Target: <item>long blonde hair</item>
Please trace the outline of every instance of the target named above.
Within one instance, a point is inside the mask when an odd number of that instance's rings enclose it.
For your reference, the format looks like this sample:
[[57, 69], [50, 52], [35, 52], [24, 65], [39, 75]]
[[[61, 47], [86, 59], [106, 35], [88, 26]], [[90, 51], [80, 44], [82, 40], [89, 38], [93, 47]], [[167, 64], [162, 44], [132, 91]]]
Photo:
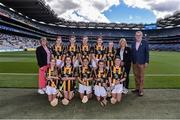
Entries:
[[122, 47], [122, 42], [125, 42], [125, 47], [127, 47], [127, 42], [125, 38], [121, 38], [119, 42], [120, 47]]

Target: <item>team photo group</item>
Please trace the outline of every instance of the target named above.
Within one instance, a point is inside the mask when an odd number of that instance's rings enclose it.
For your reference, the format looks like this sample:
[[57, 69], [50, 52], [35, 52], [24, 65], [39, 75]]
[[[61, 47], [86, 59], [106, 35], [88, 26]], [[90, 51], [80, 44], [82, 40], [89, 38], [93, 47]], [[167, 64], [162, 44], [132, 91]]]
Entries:
[[106, 106], [109, 99], [111, 104], [116, 104], [122, 101], [122, 96], [128, 94], [129, 84], [129, 75], [131, 68], [134, 75], [135, 83], [135, 89], [130, 91], [138, 96], [144, 96], [143, 86], [144, 88], [144, 74], [145, 70], [149, 63], [149, 50], [147, 41], [143, 39], [143, 34], [140, 30], [135, 33], [134, 41], [128, 46], [125, 38], [120, 38], [118, 47], [115, 47], [113, 41], [109, 41], [106, 47], [103, 43], [103, 36], [98, 36], [94, 45], [88, 43], [88, 37], [83, 35], [79, 46], [76, 42], [76, 37], [71, 35], [68, 42], [66, 46], [62, 41], [61, 36], [57, 36], [55, 43], [52, 47], [49, 47], [46, 37], [42, 37], [40, 41], [40, 46], [36, 50], [36, 54], [37, 62], [39, 67], [38, 94], [47, 94], [49, 103], [53, 106], [57, 106], [59, 101], [61, 101], [63, 105], [68, 105], [70, 101], [74, 98], [76, 89], [78, 91], [81, 99], [82, 103], [87, 103], [95, 95], [97, 100], [102, 106]]

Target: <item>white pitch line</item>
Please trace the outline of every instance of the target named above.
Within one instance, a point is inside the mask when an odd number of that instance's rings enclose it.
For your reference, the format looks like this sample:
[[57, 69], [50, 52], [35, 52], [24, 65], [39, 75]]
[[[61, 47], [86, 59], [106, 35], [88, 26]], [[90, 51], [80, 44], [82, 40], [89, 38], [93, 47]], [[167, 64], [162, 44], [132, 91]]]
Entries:
[[[39, 74], [36, 73], [0, 73], [0, 75], [11, 75], [24, 76], [35, 76]], [[153, 76], [151, 77], [156, 76], [180, 76], [180, 74], [146, 74], [144, 75], [148, 77], [149, 75], [150, 77]], [[130, 76], [133, 76], [133, 74], [130, 74]]]

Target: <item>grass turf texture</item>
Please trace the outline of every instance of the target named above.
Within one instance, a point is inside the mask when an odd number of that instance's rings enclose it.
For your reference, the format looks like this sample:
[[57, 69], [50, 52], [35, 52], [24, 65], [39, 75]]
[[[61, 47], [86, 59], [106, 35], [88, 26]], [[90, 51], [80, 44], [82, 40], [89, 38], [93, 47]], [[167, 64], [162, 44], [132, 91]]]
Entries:
[[[180, 53], [176, 52], [150, 52], [150, 63], [148, 68], [146, 71], [146, 75], [150, 74], [157, 75], [162, 74], [162, 76], [146, 76], [145, 79], [145, 88], [180, 88]], [[6, 52], [4, 53], [0, 53], [0, 73], [37, 73], [38, 71], [38, 67], [36, 62], [35, 53], [33, 52]], [[37, 86], [37, 75], [28, 75], [0, 74], [0, 87], [5, 87], [26, 88], [36, 88]], [[133, 76], [131, 76], [130, 79], [130, 88], [134, 88], [134, 83]], [[167, 76], [169, 75], [167, 74], [175, 74], [174, 76], [172, 75]]]
[[180, 119], [180, 111], [179, 106], [180, 108], [179, 100], [180, 102], [179, 89], [145, 89], [145, 95], [142, 97], [138, 97], [130, 92], [125, 96], [120, 104], [112, 105], [109, 101], [106, 107], [101, 107], [99, 103], [95, 99], [95, 97], [87, 103], [85, 104], [81, 103], [80, 98], [77, 96], [72, 100], [68, 106], [64, 106], [60, 103], [55, 107], [51, 107], [48, 102], [46, 95], [38, 95], [36, 89], [28, 89], [0, 88], [0, 107], [1, 105], [0, 114], [0, 119], [61, 119], [101, 119], [140, 119]]

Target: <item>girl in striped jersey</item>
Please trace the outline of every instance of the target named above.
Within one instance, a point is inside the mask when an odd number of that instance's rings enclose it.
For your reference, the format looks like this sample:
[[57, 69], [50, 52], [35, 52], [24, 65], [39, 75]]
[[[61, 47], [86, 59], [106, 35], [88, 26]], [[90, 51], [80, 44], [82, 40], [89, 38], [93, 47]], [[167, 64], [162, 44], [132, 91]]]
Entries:
[[114, 49], [114, 45], [113, 41], [110, 41], [108, 45], [108, 46], [105, 51], [106, 57], [105, 61], [106, 59], [106, 65], [108, 69], [112, 66], [113, 66], [116, 53], [116, 50]]
[[90, 52], [91, 48], [89, 44], [88, 43], [88, 37], [87, 36], [83, 36], [82, 41], [82, 43], [80, 47], [80, 51], [79, 54], [80, 52], [79, 56], [79, 60], [82, 66], [83, 61], [82, 60], [86, 58], [87, 58], [89, 62], [90, 58]]
[[64, 53], [65, 50], [64, 45], [63, 45], [61, 36], [57, 36], [56, 41], [56, 42], [52, 47], [52, 58], [56, 59], [56, 63], [58, 67], [61, 67], [63, 64], [64, 59], [65, 55], [65, 51]]
[[97, 38], [97, 42], [92, 51], [92, 66], [95, 68], [97, 68], [97, 64], [99, 60], [104, 60], [105, 58], [105, 46], [104, 48], [102, 37], [101, 36]]
[[66, 56], [67, 56], [71, 57], [74, 67], [78, 67], [79, 63], [78, 59], [79, 49], [78, 45], [76, 43], [76, 37], [75, 36], [71, 36], [69, 40], [70, 44], [69, 42], [69, 45], [67, 45], [66, 50]]

